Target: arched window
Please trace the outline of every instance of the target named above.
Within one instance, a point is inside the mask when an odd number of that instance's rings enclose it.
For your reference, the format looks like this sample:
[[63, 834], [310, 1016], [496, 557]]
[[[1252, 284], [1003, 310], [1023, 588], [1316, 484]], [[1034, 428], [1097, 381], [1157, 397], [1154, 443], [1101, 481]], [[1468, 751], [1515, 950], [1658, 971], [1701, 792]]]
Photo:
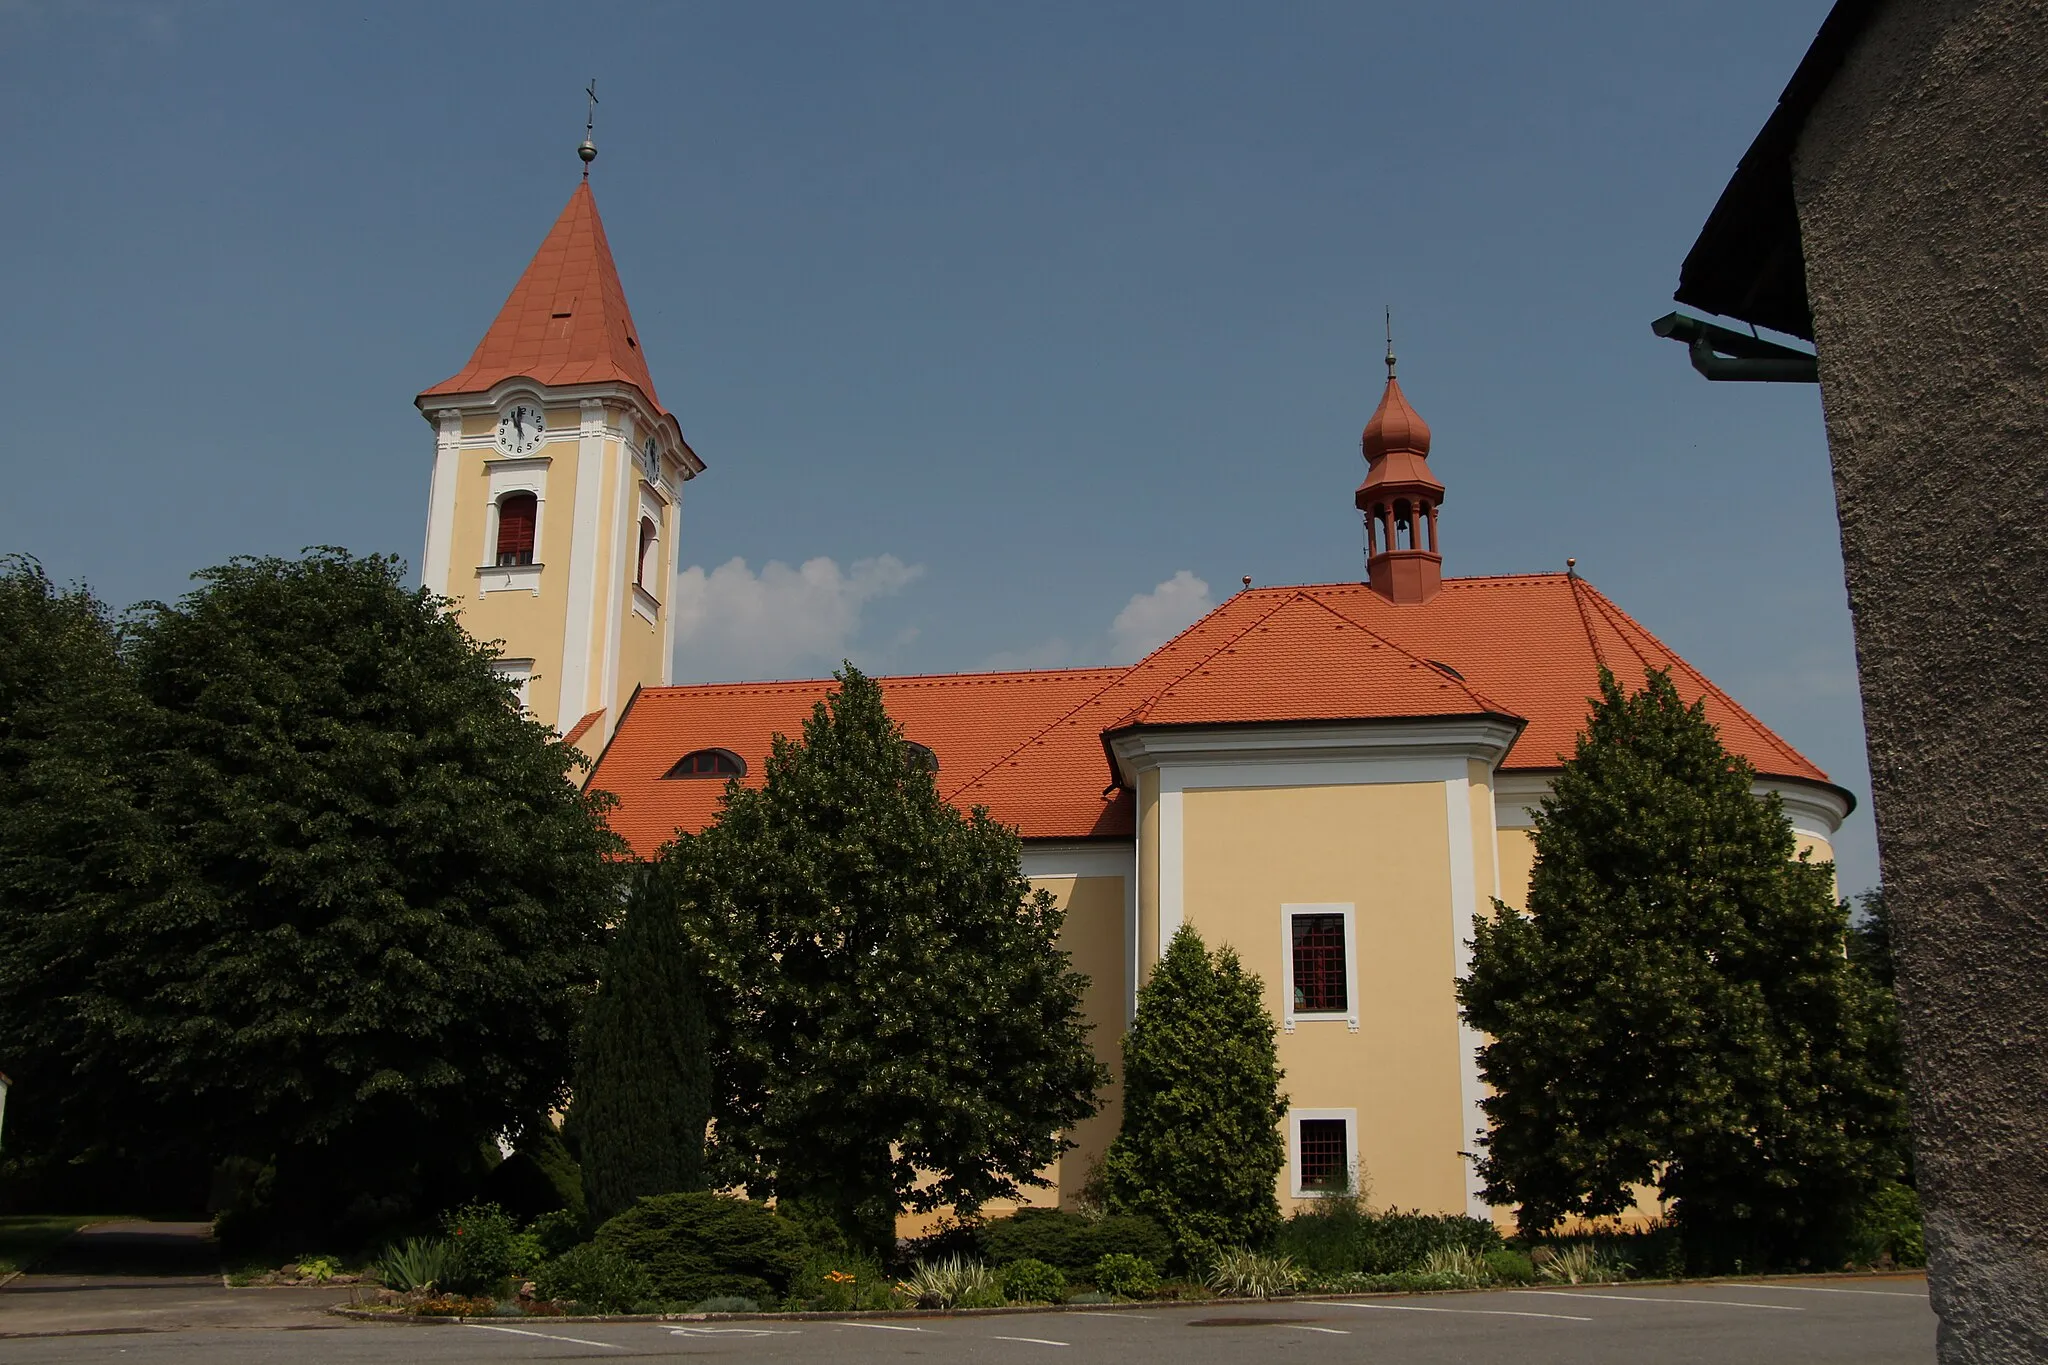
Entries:
[[530, 565], [534, 563], [535, 541], [537, 517], [537, 498], [532, 492], [514, 492], [499, 501], [495, 562], [498, 567]]
[[637, 587], [647, 588], [650, 559], [657, 558], [651, 553], [656, 545], [658, 534], [657, 524], [652, 518], [643, 516], [639, 526], [639, 539], [634, 583]]
[[682, 778], [727, 778], [746, 774], [745, 761], [731, 751], [720, 748], [710, 748], [691, 752], [678, 760], [664, 776], [671, 779]]
[[1395, 530], [1394, 548], [1400, 550], [1411, 550], [1417, 548], [1414, 538], [1414, 527], [1410, 505], [1406, 499], [1396, 501], [1394, 508]]
[[912, 768], [933, 772], [937, 772], [940, 766], [938, 758], [930, 748], [915, 742], [906, 741], [906, 763]]

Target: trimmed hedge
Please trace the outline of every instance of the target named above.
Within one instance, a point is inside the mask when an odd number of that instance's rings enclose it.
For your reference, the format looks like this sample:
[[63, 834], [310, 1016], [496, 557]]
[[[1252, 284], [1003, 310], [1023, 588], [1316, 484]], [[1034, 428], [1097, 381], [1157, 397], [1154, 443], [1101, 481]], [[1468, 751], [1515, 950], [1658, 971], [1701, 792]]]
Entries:
[[1160, 1266], [1172, 1258], [1173, 1247], [1164, 1229], [1147, 1217], [1132, 1215], [1087, 1216], [1058, 1209], [1026, 1209], [986, 1224], [980, 1237], [987, 1259], [998, 1267], [1026, 1259], [1038, 1260], [1076, 1277], [1086, 1278], [1104, 1256], [1131, 1255]]
[[1364, 1212], [1353, 1200], [1331, 1199], [1316, 1207], [1295, 1213], [1283, 1226], [1274, 1244], [1276, 1250], [1293, 1258], [1302, 1267], [1321, 1275], [1357, 1274], [1386, 1275], [1419, 1270], [1432, 1251], [1449, 1248], [1465, 1249], [1482, 1256], [1504, 1245], [1500, 1233], [1490, 1221], [1462, 1215], [1391, 1211], [1378, 1214]]
[[719, 1296], [739, 1296], [763, 1301], [783, 1299], [807, 1257], [808, 1245], [798, 1229], [762, 1205], [718, 1194], [697, 1192], [648, 1196], [598, 1229], [594, 1243], [624, 1256], [647, 1270], [659, 1300], [692, 1303]]

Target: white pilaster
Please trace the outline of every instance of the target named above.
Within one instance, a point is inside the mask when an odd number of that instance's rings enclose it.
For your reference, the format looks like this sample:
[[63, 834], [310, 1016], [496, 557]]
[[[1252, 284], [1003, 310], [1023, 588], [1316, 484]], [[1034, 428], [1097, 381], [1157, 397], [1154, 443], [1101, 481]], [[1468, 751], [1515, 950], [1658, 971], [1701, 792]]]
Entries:
[[[1451, 907], [1455, 976], [1464, 980], [1470, 973], [1470, 942], [1477, 913], [1476, 854], [1470, 804], [1470, 781], [1462, 774], [1444, 783], [1450, 859]], [[1485, 1041], [1482, 1035], [1466, 1023], [1461, 1012], [1457, 1023], [1464, 1153], [1477, 1153], [1488, 1127], [1480, 1103], [1483, 1094], [1478, 1065], [1478, 1051]], [[1468, 1215], [1489, 1218], [1491, 1213], [1480, 1192], [1483, 1186], [1474, 1157], [1467, 1155], [1464, 1167]]]
[[630, 614], [630, 571], [632, 550], [637, 548], [637, 517], [638, 481], [633, 472], [633, 462], [628, 454], [616, 462], [617, 478], [612, 500], [612, 534], [609, 554], [599, 560], [604, 578], [596, 599], [600, 606], [604, 645], [600, 695], [593, 707], [607, 707], [604, 727], [607, 734], [617, 725], [621, 708], [618, 693], [622, 634], [626, 619]]
[[421, 586], [434, 593], [453, 598], [450, 568], [462, 431], [462, 415], [455, 409], [441, 409], [434, 414], [436, 426], [436, 452], [430, 480], [429, 515], [421, 565]]
[[579, 405], [580, 416], [573, 541], [570, 547], [560, 705], [556, 721], [558, 731], [565, 732], [596, 706], [589, 697], [594, 623], [602, 618], [598, 578], [601, 555], [599, 540], [604, 472], [604, 404], [598, 400], [583, 400]]
[[659, 599], [666, 604], [662, 626], [663, 641], [660, 658], [659, 684], [665, 686], [672, 683], [676, 624], [676, 594], [674, 586], [680, 560], [680, 529], [683, 494], [683, 479], [670, 478], [671, 492], [668, 520], [670, 524], [664, 538]]

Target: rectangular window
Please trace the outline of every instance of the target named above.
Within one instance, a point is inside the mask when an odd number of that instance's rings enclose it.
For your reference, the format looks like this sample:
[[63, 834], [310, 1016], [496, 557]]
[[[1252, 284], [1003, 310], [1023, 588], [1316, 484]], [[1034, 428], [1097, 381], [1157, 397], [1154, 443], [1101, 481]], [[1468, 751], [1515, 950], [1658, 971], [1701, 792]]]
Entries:
[[1290, 1112], [1292, 1194], [1298, 1199], [1346, 1192], [1354, 1188], [1358, 1166], [1356, 1109], [1297, 1109]]
[[1293, 1011], [1298, 1014], [1344, 1014], [1350, 1009], [1347, 965], [1346, 916], [1342, 913], [1295, 913], [1291, 917], [1291, 930]]

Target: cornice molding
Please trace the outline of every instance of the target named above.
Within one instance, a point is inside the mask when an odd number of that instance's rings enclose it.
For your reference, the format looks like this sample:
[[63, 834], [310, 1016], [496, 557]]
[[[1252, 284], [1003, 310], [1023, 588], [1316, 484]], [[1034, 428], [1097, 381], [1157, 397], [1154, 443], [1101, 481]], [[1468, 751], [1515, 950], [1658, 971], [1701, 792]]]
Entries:
[[664, 456], [681, 467], [683, 479], [693, 478], [706, 467], [684, 438], [677, 419], [656, 409], [635, 385], [619, 382], [558, 386], [544, 386], [525, 376], [512, 376], [478, 393], [421, 395], [414, 403], [428, 421], [435, 422], [448, 412], [466, 414], [494, 412], [515, 394], [529, 394], [544, 405], [567, 406], [600, 403], [630, 410], [638, 426], [666, 433]]
[[1121, 780], [1134, 787], [1140, 774], [1178, 765], [1242, 765], [1248, 769], [1271, 764], [1324, 764], [1391, 763], [1421, 760], [1472, 760], [1493, 768], [1505, 754], [1522, 728], [1519, 722], [1490, 716], [1464, 716], [1442, 719], [1132, 729], [1108, 740]]

